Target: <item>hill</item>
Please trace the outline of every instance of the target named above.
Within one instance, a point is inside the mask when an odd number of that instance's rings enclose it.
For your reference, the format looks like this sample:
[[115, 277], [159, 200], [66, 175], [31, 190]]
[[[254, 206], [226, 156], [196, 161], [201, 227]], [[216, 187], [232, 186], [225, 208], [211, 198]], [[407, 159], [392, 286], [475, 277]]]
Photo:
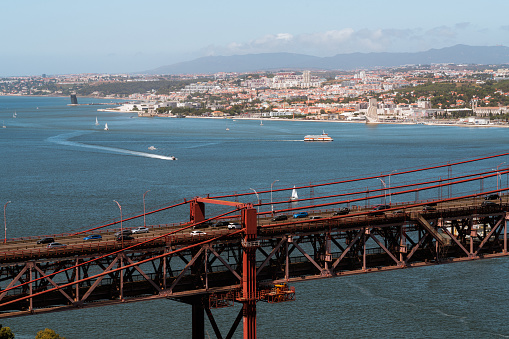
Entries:
[[340, 54], [330, 57], [319, 57], [301, 54], [289, 53], [271, 53], [225, 56], [218, 56], [204, 57], [193, 60], [160, 67], [142, 73], [148, 74], [210, 74], [220, 72], [239, 72], [270, 71], [284, 69], [305, 69], [338, 70], [371, 69], [378, 67], [394, 67], [411, 64], [449, 63], [460, 64], [504, 64], [509, 63], [509, 47], [501, 46], [478, 46], [457, 45], [439, 49], [432, 49], [423, 52], [407, 53], [358, 53]]

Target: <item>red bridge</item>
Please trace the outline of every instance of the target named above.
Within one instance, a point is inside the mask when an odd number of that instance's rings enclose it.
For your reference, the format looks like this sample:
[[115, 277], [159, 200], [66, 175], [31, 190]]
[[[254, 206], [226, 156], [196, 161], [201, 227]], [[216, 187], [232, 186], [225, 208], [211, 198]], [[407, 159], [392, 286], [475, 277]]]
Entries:
[[[123, 219], [84, 231], [51, 236], [67, 246], [51, 248], [36, 243], [37, 238], [7, 239], [0, 253], [0, 317], [4, 318], [165, 298], [191, 304], [193, 338], [204, 338], [205, 314], [218, 338], [223, 338], [211, 312], [216, 308], [241, 306], [229, 332], [223, 336], [231, 339], [242, 319], [244, 338], [256, 338], [256, 302], [278, 303], [294, 300], [296, 292], [290, 283], [365, 273], [496, 257], [507, 256], [507, 224], [509, 206], [507, 182], [509, 169], [494, 165], [509, 153], [469, 160], [334, 182], [221, 196], [193, 198], [174, 205]], [[114, 233], [142, 225], [139, 221], [152, 214], [183, 209], [189, 209], [190, 218], [183, 223], [149, 226], [149, 233], [138, 233], [116, 239]], [[294, 189], [302, 198], [272, 200], [272, 196], [289, 196]], [[92, 234], [101, 235], [97, 241], [84, 241], [83, 236]], [[262, 202], [259, 198], [270, 194], [271, 202]], [[212, 216], [205, 213], [206, 207], [216, 211]], [[324, 190], [326, 194], [315, 196], [317, 190]]]

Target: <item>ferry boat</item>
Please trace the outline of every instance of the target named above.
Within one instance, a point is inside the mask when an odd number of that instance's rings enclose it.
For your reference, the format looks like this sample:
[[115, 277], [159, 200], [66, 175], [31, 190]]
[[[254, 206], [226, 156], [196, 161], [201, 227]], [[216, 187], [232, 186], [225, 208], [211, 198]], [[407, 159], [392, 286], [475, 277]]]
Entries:
[[328, 134], [323, 131], [322, 135], [307, 135], [304, 137], [304, 141], [333, 141], [333, 138], [329, 136], [328, 135]]

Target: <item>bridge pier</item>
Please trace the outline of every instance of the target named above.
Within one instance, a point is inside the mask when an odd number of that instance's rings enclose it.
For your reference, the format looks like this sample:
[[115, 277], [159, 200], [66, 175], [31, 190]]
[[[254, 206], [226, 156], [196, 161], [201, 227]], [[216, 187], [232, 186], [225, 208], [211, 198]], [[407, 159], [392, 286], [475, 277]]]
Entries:
[[202, 301], [200, 297], [196, 297], [191, 300], [192, 310], [192, 339], [201, 339], [205, 338], [205, 323], [204, 321], [205, 317], [205, 313]]

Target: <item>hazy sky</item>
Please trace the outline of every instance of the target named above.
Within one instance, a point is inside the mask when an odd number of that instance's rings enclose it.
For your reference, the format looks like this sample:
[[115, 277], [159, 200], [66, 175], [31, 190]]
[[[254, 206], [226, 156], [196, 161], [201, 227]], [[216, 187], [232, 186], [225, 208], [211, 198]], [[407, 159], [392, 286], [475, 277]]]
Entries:
[[255, 1], [229, 0], [197, 0], [193, 1], [155, 0], [134, 1], [130, 0], [18, 0], [2, 2], [0, 9], [0, 76], [78, 73], [117, 73], [142, 71], [204, 56], [275, 52], [289, 52], [323, 56], [355, 52], [413, 52], [462, 44], [480, 46], [509, 45], [509, 0], [462, 1], [444, 0], [413, 1], [409, 0], [290, 0], [259, 0]]

